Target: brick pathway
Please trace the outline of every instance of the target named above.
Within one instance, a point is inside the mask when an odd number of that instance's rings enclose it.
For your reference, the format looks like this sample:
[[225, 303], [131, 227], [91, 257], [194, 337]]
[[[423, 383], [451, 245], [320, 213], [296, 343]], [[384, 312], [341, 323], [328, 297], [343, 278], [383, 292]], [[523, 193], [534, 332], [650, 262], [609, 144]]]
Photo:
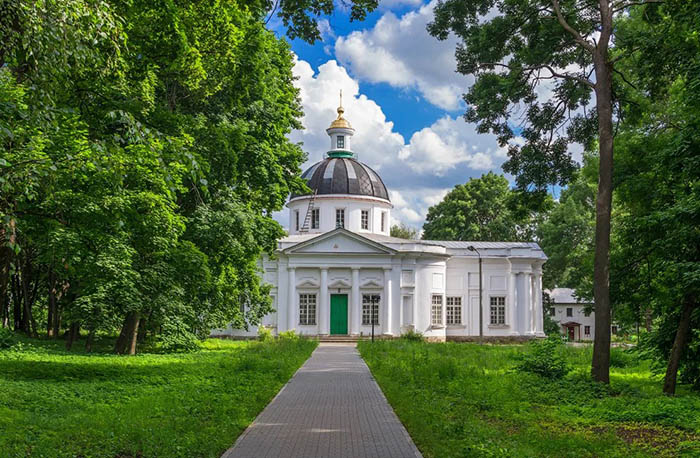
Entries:
[[381, 458], [404, 457], [421, 457], [420, 453], [388, 403], [353, 344], [320, 344], [311, 357], [225, 454], [221, 458], [326, 457], [374, 457]]

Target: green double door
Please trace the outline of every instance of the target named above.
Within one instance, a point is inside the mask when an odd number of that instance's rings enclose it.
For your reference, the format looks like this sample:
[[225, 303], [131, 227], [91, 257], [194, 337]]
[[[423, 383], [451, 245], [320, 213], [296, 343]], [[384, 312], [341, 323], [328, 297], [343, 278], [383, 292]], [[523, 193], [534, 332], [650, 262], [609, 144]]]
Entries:
[[348, 296], [345, 294], [332, 294], [330, 297], [330, 335], [337, 334], [343, 335], [348, 334]]

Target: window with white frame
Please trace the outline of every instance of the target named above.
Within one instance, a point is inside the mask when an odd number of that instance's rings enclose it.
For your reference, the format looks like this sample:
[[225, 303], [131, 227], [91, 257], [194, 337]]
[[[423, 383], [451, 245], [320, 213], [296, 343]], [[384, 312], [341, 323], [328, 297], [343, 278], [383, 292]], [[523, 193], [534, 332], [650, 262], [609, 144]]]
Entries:
[[294, 212], [295, 216], [295, 227], [296, 231], [299, 231], [299, 211], [297, 210]]
[[505, 296], [492, 296], [490, 299], [490, 325], [505, 325]]
[[572, 317], [573, 315], [573, 308], [570, 307], [566, 309], [566, 316], [568, 317]]
[[316, 325], [316, 294], [310, 294], [304, 293], [299, 295], [299, 325]]
[[372, 324], [377, 325], [379, 324], [378, 316], [379, 318], [379, 312], [380, 302], [381, 298], [379, 294], [362, 294], [362, 325], [370, 325]]
[[361, 229], [365, 230], [369, 230], [369, 211], [367, 210], [361, 210]]
[[458, 296], [454, 297], [446, 297], [446, 325], [462, 325], [462, 298]]
[[556, 315], [556, 311], [554, 307], [551, 307], [549, 310], [549, 314], [550, 316], [554, 316]]
[[336, 227], [339, 227], [344, 228], [345, 226], [345, 209], [336, 209]]
[[385, 230], [385, 224], [386, 216], [386, 212], [382, 212], [381, 215], [381, 232], [384, 232]]
[[431, 306], [431, 325], [442, 325], [442, 306], [443, 302], [442, 299], [442, 295], [432, 295]]
[[584, 335], [588, 337], [590, 336], [590, 325], [586, 325], [585, 327], [584, 325]]
[[320, 220], [320, 209], [312, 209], [311, 218], [311, 228], [313, 229], [317, 229], [319, 228]]
[[337, 148], [341, 149], [345, 147], [344, 142], [344, 136], [340, 135], [338, 136], [337, 137]]

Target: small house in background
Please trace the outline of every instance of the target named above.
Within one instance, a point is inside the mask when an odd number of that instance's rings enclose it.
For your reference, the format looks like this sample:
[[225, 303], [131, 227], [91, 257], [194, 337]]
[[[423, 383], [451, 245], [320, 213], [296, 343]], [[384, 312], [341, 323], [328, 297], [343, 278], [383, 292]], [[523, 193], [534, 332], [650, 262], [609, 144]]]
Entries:
[[[569, 288], [555, 288], [553, 289], [544, 291], [550, 296], [550, 307], [548, 311], [549, 316], [560, 325], [560, 332], [571, 341], [593, 340], [595, 333], [595, 319], [594, 312], [591, 311], [592, 303], [578, 300], [574, 295], [574, 290]], [[615, 326], [613, 326], [612, 333], [616, 332]]]

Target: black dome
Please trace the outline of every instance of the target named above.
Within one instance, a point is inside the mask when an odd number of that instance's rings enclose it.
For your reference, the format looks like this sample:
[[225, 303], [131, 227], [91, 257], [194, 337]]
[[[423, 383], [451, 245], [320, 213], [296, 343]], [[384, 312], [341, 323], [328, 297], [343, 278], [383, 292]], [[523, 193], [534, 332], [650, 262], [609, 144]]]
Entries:
[[[305, 171], [302, 176], [306, 181], [309, 188], [316, 190], [318, 195], [327, 194], [340, 194], [370, 196], [390, 200], [385, 186], [379, 175], [366, 165], [351, 158], [329, 157], [315, 164]], [[292, 195], [292, 198], [300, 196]]]

